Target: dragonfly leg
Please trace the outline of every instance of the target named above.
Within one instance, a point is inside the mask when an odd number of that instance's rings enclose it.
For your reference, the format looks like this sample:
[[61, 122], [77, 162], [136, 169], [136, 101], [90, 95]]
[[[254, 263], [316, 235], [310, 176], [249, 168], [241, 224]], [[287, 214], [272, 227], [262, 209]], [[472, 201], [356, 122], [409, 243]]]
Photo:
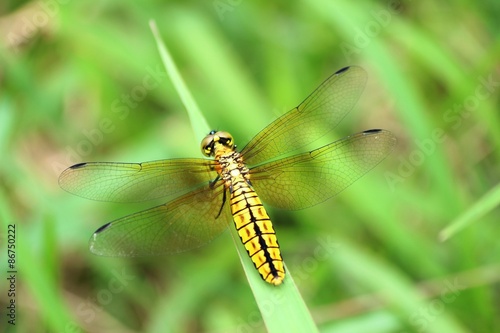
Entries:
[[225, 190], [224, 189], [223, 194], [222, 203], [219, 211], [216, 217], [216, 219], [219, 217], [222, 212], [222, 210], [225, 204], [226, 200], [226, 195], [227, 191]]
[[220, 181], [220, 175], [216, 175], [218, 176], [214, 179], [215, 180], [209, 181], [209, 185], [211, 189], [213, 189], [215, 184], [216, 184], [219, 179]]

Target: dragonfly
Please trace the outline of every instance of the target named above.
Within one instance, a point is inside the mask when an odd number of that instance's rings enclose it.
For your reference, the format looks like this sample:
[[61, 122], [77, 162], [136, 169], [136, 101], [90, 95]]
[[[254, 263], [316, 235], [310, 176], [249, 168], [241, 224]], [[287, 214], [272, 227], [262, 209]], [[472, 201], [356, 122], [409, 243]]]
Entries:
[[341, 69], [327, 79], [299, 105], [276, 119], [252, 138], [243, 149], [237, 150], [233, 137], [228, 132], [212, 130], [202, 141], [201, 149], [206, 158], [179, 158], [140, 163], [92, 162], [76, 164], [63, 171], [59, 178], [59, 185], [66, 191], [88, 199], [112, 202], [137, 202], [164, 198], [166, 203], [112, 221], [95, 230], [89, 242], [90, 251], [96, 255], [129, 257], [178, 253], [205, 245], [226, 230], [232, 221], [243, 244], [256, 269], [264, 281], [277, 286], [285, 280], [285, 270], [276, 233], [263, 203], [280, 209], [295, 210], [311, 207], [337, 195], [382, 161], [395, 148], [396, 138], [391, 132], [380, 129], [366, 130], [309, 151], [303, 151], [305, 146], [331, 132], [353, 107], [363, 91], [368, 76], [362, 68], [353, 66]]

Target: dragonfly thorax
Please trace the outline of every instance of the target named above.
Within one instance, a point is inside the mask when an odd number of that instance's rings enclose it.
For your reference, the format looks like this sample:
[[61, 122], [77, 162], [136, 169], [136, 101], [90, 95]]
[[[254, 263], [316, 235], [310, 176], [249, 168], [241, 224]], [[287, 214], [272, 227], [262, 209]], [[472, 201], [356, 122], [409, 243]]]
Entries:
[[239, 179], [242, 177], [248, 180], [249, 174], [249, 170], [243, 162], [243, 158], [235, 149], [234, 141], [231, 135], [228, 132], [212, 130], [202, 141], [201, 146], [203, 154], [208, 157], [214, 157], [216, 164], [215, 170], [217, 171], [226, 184], [226, 188], [232, 188], [231, 183]]
[[248, 180], [249, 178], [249, 170], [244, 163], [240, 153], [234, 151], [221, 154], [215, 154], [215, 159], [219, 166], [218, 171], [221, 177], [229, 186], [232, 181], [238, 180], [241, 176]]

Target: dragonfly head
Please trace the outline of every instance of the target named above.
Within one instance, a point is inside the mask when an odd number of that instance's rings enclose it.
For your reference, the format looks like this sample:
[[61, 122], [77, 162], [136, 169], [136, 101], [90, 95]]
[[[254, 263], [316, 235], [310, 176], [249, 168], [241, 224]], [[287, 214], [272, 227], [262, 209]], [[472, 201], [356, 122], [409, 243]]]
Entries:
[[235, 146], [234, 145], [234, 141], [232, 136], [228, 132], [212, 130], [203, 140], [201, 144], [201, 149], [203, 154], [208, 157], [214, 156], [217, 148], [221, 145], [225, 148], [233, 150]]

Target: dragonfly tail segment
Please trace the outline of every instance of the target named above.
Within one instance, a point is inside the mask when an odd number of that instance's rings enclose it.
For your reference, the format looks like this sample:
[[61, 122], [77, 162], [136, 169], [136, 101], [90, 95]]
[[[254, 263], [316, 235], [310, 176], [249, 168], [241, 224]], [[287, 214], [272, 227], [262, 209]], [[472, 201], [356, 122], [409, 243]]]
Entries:
[[256, 193], [245, 178], [242, 176], [234, 180], [232, 184], [231, 201], [231, 209], [238, 234], [256, 268], [263, 279], [267, 282], [276, 286], [281, 284], [285, 276], [285, 272], [277, 238], [270, 219], [266, 211]]

